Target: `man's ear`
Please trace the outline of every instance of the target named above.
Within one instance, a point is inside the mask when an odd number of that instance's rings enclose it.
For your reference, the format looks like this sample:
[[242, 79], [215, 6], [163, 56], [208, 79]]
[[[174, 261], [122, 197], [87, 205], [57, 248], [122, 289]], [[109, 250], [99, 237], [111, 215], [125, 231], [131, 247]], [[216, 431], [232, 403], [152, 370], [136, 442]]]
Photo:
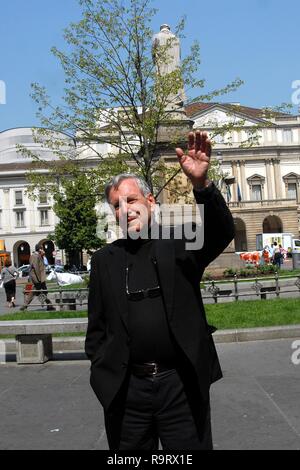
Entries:
[[146, 197], [146, 198], [151, 205], [154, 206], [156, 203], [155, 196], [154, 198], [153, 194], [149, 193]]

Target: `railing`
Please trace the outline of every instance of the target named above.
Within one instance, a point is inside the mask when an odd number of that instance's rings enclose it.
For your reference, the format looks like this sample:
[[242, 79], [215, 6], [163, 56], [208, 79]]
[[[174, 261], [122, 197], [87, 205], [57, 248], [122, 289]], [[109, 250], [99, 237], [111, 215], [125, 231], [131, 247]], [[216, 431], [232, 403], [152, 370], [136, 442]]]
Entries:
[[281, 276], [276, 272], [274, 276], [275, 277], [243, 279], [238, 279], [236, 274], [232, 280], [216, 281], [212, 280], [201, 283], [202, 287], [202, 298], [205, 303], [217, 303], [219, 299], [223, 302], [227, 301], [250, 300], [254, 297], [266, 300], [267, 296], [272, 297], [280, 298], [278, 297], [296, 297], [300, 296], [300, 276], [295, 277]]
[[[88, 295], [88, 288], [72, 288], [64, 289], [63, 287], [59, 287], [54, 289], [44, 290], [33, 290], [28, 291], [25, 286], [24, 291], [24, 300], [31, 291], [34, 295], [32, 302], [28, 306], [28, 308], [35, 307], [48, 307], [52, 305], [55, 309], [59, 311], [66, 310], [76, 310], [78, 306], [82, 310], [82, 308], [87, 307]], [[38, 299], [38, 303], [33, 300], [37, 299]], [[50, 300], [51, 304], [46, 301]]]
[[[262, 278], [238, 279], [236, 274], [232, 280], [210, 281], [201, 282], [202, 298], [205, 303], [213, 303], [243, 300], [248, 300], [254, 298], [266, 299], [268, 294], [269, 297], [300, 297], [300, 276], [290, 277], [292, 276], [279, 276], [276, 272], [275, 275]], [[66, 289], [59, 287], [56, 289], [52, 289], [48, 291], [42, 290], [32, 290], [40, 303], [33, 302], [29, 304], [28, 308], [33, 307], [43, 307], [48, 306], [46, 300], [49, 296], [53, 307], [58, 311], [67, 310], [76, 310], [78, 306], [82, 309], [87, 307], [88, 299], [88, 288], [72, 288]]]
[[230, 202], [229, 205], [230, 208], [247, 208], [249, 209], [254, 208], [267, 207], [274, 206], [289, 207], [292, 205], [297, 205], [298, 203], [296, 198], [291, 198], [289, 199], [269, 199], [250, 201], [240, 201]]

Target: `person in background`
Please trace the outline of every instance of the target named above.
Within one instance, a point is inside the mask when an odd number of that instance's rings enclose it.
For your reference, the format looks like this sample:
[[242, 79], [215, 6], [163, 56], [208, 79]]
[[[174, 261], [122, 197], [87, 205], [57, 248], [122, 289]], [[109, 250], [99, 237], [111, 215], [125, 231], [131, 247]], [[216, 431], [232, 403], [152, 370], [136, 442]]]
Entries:
[[18, 272], [17, 270], [12, 264], [10, 260], [6, 260], [5, 262], [5, 266], [2, 271], [1, 274], [1, 279], [6, 293], [7, 305], [9, 307], [15, 307], [16, 285], [16, 277], [18, 276]]
[[262, 261], [262, 263], [260, 264], [264, 265], [268, 265], [270, 260], [270, 254], [269, 247], [266, 245], [263, 250], [262, 253], [261, 259]]
[[281, 259], [282, 255], [280, 251], [280, 249], [277, 243], [278, 242], [274, 242], [273, 247], [274, 245], [272, 260], [273, 265], [277, 266], [278, 268], [279, 270], [281, 266]]
[[281, 256], [280, 259], [280, 264], [283, 265], [283, 263], [285, 255], [285, 251], [281, 244], [279, 244], [279, 248]]
[[[44, 261], [45, 253], [44, 248], [42, 244], [37, 244], [35, 247], [35, 252], [31, 255], [29, 260], [30, 266], [29, 280], [33, 283], [33, 288], [30, 292], [25, 295], [24, 305], [19, 310], [25, 310], [31, 302], [35, 295], [39, 295], [41, 290], [47, 296], [46, 275], [46, 267]], [[47, 305], [47, 310], [55, 310], [50, 300], [46, 297], [45, 301]]]

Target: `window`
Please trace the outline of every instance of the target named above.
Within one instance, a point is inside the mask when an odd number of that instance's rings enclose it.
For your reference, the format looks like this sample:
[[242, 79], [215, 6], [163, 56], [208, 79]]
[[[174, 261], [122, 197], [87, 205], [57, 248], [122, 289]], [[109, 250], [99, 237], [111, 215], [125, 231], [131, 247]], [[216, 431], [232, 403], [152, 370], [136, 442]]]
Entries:
[[40, 213], [40, 224], [41, 226], [45, 226], [49, 225], [48, 212], [48, 210], [41, 210]]
[[41, 190], [39, 193], [39, 203], [42, 204], [46, 204], [48, 203], [48, 199], [47, 192], [46, 190]]
[[283, 142], [286, 143], [292, 143], [292, 130], [290, 129], [283, 129]]
[[16, 211], [15, 216], [16, 214], [16, 227], [23, 227], [25, 226], [24, 219], [24, 211]]
[[22, 191], [15, 191], [15, 205], [23, 205], [23, 195]]
[[262, 189], [260, 184], [253, 184], [251, 190], [252, 188], [252, 195], [251, 199], [255, 201], [262, 200]]
[[296, 183], [288, 183], [287, 191], [287, 195], [288, 199], [297, 199], [297, 187]]

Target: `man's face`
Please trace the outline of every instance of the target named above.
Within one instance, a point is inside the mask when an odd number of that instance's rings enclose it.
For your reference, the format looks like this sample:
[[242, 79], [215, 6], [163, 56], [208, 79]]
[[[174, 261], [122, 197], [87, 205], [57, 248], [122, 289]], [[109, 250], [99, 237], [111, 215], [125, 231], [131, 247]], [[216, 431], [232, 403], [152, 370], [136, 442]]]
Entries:
[[117, 189], [113, 188], [110, 190], [109, 197], [109, 202], [114, 207], [116, 219], [120, 225], [124, 233], [141, 232], [143, 228], [150, 227], [151, 220], [151, 216], [155, 206], [155, 200], [153, 195], [151, 194], [144, 196], [135, 179], [126, 179], [121, 182]]

